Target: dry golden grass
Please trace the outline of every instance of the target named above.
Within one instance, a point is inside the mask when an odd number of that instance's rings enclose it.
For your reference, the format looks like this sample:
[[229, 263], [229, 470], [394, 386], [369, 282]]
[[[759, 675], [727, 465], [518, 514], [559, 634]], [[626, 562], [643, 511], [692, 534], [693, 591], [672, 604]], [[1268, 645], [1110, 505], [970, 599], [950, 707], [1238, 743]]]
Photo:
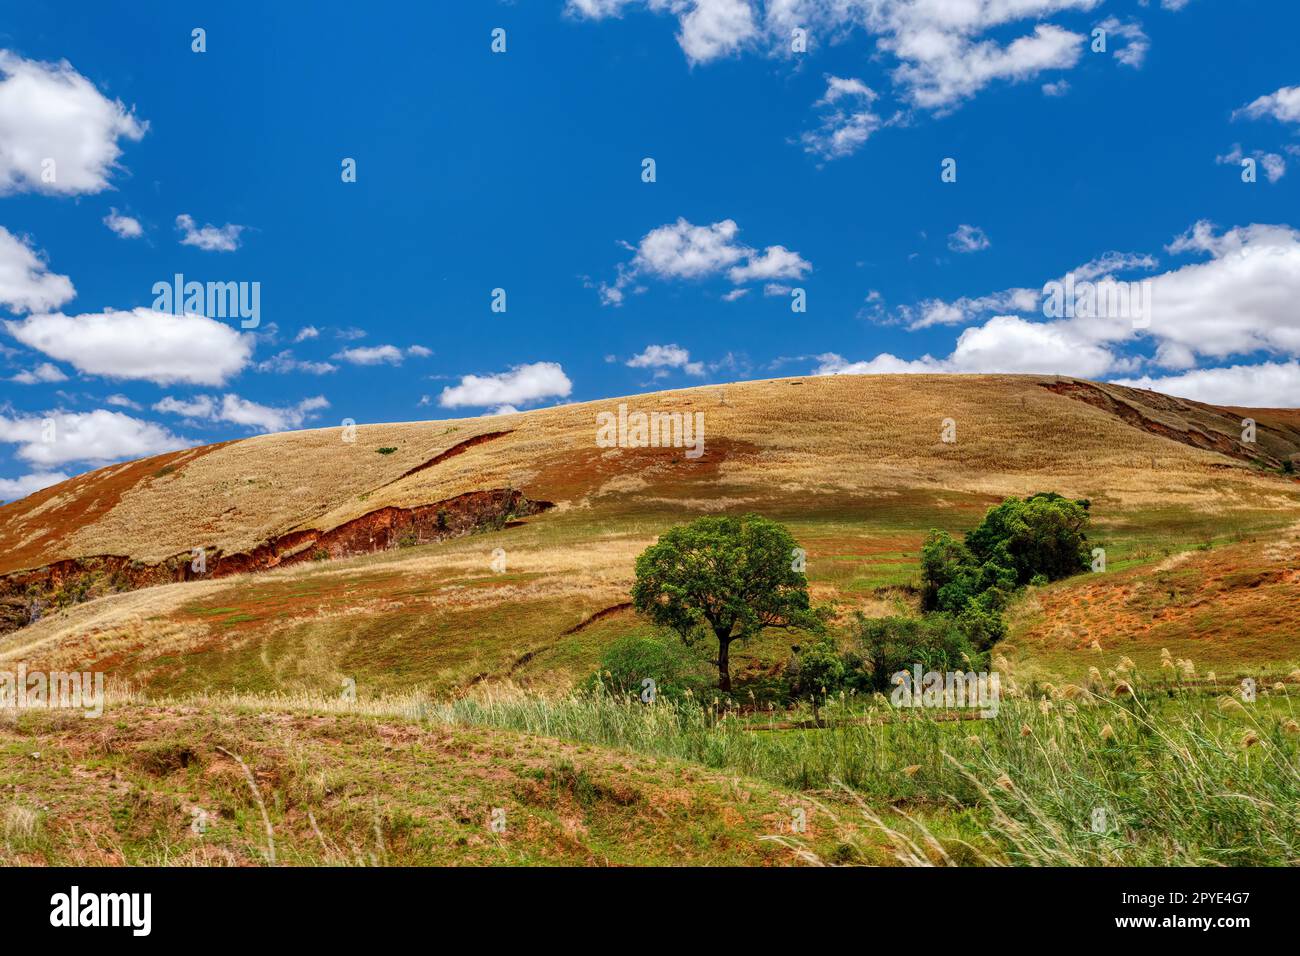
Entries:
[[[1053, 379], [1039, 376], [843, 376], [775, 380], [646, 394], [626, 400], [632, 410], [704, 412], [706, 456], [694, 463], [671, 453], [595, 448], [595, 413], [618, 408], [619, 398], [498, 417], [358, 426], [355, 443], [344, 443], [340, 427], [263, 436], [180, 454], [171, 462], [114, 466], [0, 508], [0, 573], [91, 554], [119, 554], [152, 563], [203, 545], [233, 554], [294, 528], [327, 529], [385, 506], [419, 506], [477, 489], [510, 487], [566, 507], [597, 506], [606, 499], [633, 496], [650, 503], [684, 503], [704, 511], [744, 505], [761, 496], [954, 492], [1001, 497], [1048, 481], [1063, 494], [1113, 498], [1128, 508], [1157, 504], [1196, 510], [1256, 507], [1264, 499], [1295, 504], [1294, 490], [1258, 475], [1242, 463], [1134, 428], [1105, 411], [1041, 387]], [[401, 480], [400, 475], [468, 439], [501, 429], [509, 432]], [[1170, 427], [1187, 426], [1167, 400], [1144, 410]], [[81, 522], [68, 527], [49, 528], [56, 502]], [[68, 499], [77, 496], [115, 501], [97, 508], [71, 508]], [[958, 442], [939, 441], [944, 418], [957, 422]], [[106, 497], [102, 488], [113, 478], [130, 484]], [[1130, 393], [1135, 403], [1152, 393]]]
[[[1155, 435], [1092, 405], [1048, 390], [1051, 378], [1028, 376], [849, 376], [760, 382], [650, 394], [627, 400], [631, 409], [703, 411], [706, 455], [693, 463], [672, 450], [596, 448], [595, 414], [617, 408], [618, 399], [486, 419], [359, 427], [356, 444], [344, 444], [338, 429], [319, 429], [230, 443], [162, 466], [117, 466], [0, 510], [0, 542], [63, 508], [95, 517], [53, 541], [44, 558], [112, 552], [152, 561], [202, 544], [236, 551], [298, 526], [328, 528], [381, 507], [423, 505], [477, 489], [511, 487], [557, 507], [514, 527], [424, 547], [141, 590], [72, 606], [0, 639], [0, 660], [63, 669], [93, 665], [155, 689], [331, 687], [360, 673], [393, 690], [426, 683], [446, 690], [501, 676], [560, 684], [589, 670], [602, 645], [636, 623], [631, 615], [575, 636], [567, 632], [597, 612], [628, 601], [635, 557], [667, 527], [702, 513], [753, 508], [790, 522], [807, 551], [814, 600], [875, 615], [898, 612], [900, 597], [890, 589], [913, 581], [920, 542], [930, 526], [970, 527], [982, 509], [1005, 495], [1047, 490], [1094, 499], [1094, 539], [1118, 542], [1124, 561], [1153, 561], [1209, 538], [1229, 539], [1300, 515], [1300, 485], [1232, 458]], [[1112, 388], [1175, 431], [1204, 420], [1197, 407], [1180, 423], [1175, 400]], [[469, 438], [507, 431], [403, 479], [401, 475]], [[111, 507], [85, 507], [74, 499], [131, 479]], [[777, 639], [753, 659], [760, 671], [786, 650]], [[507, 573], [495, 574], [489, 563], [496, 547], [507, 549]], [[945, 417], [957, 421], [957, 444], [938, 440]], [[1035, 644], [1046, 654], [1074, 652], [1049, 641]], [[1052, 611], [1067, 621], [1079, 612], [1067, 602]], [[1266, 622], [1268, 608], [1249, 606], [1257, 621]]]

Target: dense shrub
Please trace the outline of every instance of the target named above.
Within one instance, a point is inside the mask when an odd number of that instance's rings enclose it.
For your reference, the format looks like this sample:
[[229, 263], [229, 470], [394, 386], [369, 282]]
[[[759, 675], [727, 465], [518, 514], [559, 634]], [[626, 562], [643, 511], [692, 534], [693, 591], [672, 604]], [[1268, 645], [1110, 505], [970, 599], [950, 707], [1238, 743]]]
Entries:
[[654, 681], [657, 696], [662, 695], [679, 696], [689, 690], [695, 694], [701, 694], [713, 685], [712, 662], [697, 649], [689, 647], [676, 640], [636, 634], [631, 634], [617, 639], [606, 648], [601, 658], [599, 672], [588, 679], [588, 689], [602, 683], [611, 694], [641, 696], [646, 677]]
[[886, 692], [892, 688], [891, 677], [901, 670], [910, 670], [919, 663], [924, 670], [949, 671], [970, 669], [980, 664], [983, 657], [971, 640], [960, 618], [941, 612], [918, 617], [893, 616], [873, 619], [857, 614], [854, 623], [855, 640], [864, 666], [862, 677], [864, 689]]
[[1090, 502], [1086, 500], [1072, 500], [1052, 492], [1039, 492], [1023, 500], [1012, 496], [988, 511], [979, 526], [966, 535], [965, 545], [978, 564], [992, 561], [1015, 571], [1017, 585], [1027, 585], [1038, 573], [1055, 580], [1089, 569], [1089, 555], [1085, 530], [1088, 525]]
[[824, 698], [835, 694], [845, 687], [850, 674], [849, 666], [834, 639], [829, 636], [822, 636], [800, 649], [794, 656], [786, 671], [791, 698], [811, 700], [815, 720], [819, 720], [819, 707]]
[[1011, 497], [988, 511], [980, 524], [959, 542], [946, 532], [932, 529], [923, 545], [921, 556], [922, 579], [921, 606], [925, 612], [941, 612], [955, 616], [959, 627], [975, 649], [984, 651], [1006, 634], [1000, 614], [1014, 591], [1027, 584], [1040, 585], [1088, 569], [1089, 554], [1085, 531], [1089, 518], [1089, 502], [1072, 500], [1055, 493], [1037, 493], [1025, 499]]

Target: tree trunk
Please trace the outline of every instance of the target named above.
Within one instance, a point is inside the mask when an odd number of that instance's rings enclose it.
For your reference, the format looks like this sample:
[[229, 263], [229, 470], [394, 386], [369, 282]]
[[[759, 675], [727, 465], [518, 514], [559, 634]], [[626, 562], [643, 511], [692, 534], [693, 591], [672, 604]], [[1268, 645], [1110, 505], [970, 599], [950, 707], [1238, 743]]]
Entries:
[[718, 656], [719, 680], [719, 689], [730, 694], [731, 688], [729, 669], [729, 646], [732, 638], [719, 635], [719, 652]]

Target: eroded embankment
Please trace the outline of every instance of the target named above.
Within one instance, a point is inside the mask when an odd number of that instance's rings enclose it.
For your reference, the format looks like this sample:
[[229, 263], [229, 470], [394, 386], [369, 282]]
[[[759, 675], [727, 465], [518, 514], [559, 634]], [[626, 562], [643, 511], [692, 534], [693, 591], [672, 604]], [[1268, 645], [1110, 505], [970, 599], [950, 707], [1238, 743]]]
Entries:
[[451, 458], [461, 454], [476, 446], [496, 439], [512, 433], [512, 429], [479, 434], [455, 444], [424, 462], [408, 470], [396, 478], [379, 487], [383, 488], [437, 465]]
[[[1179, 429], [1145, 415], [1136, 407], [1111, 395], [1097, 386], [1077, 381], [1061, 381], [1053, 383], [1040, 383], [1042, 387], [1061, 395], [1084, 402], [1115, 416], [1133, 427], [1194, 447], [1223, 454], [1244, 461], [1261, 463], [1274, 467], [1282, 465], [1280, 460], [1257, 448], [1251, 448], [1218, 431], [1198, 428]], [[1186, 413], [1189, 408], [1167, 397], [1153, 393], [1153, 399], [1161, 399], [1160, 409], [1178, 413]]]
[[216, 578], [315, 561], [354, 556], [442, 540], [481, 531], [502, 529], [514, 518], [538, 514], [552, 507], [551, 502], [531, 500], [511, 488], [469, 492], [440, 502], [409, 508], [385, 507], [327, 530], [305, 529], [274, 536], [249, 551], [226, 554], [213, 547], [197, 545], [193, 552], [179, 553], [152, 565], [123, 556], [99, 555], [61, 560], [42, 567], [0, 576], [0, 633], [12, 632], [36, 619], [45, 608], [65, 606], [107, 594], [181, 581]]

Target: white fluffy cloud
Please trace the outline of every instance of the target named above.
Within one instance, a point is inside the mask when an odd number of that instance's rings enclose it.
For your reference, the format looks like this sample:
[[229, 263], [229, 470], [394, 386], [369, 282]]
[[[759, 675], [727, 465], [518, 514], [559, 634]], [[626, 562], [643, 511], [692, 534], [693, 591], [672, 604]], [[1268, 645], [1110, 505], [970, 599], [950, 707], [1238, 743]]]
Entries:
[[10, 380], [22, 384], [37, 384], [63, 382], [67, 380], [67, 376], [56, 366], [50, 363], [41, 363], [31, 369], [24, 370], [13, 376]]
[[333, 355], [332, 358], [357, 365], [370, 366], [383, 364], [400, 365], [403, 360], [403, 352], [393, 345], [379, 345], [381, 346], [360, 347], [345, 349]]
[[[938, 110], [950, 108], [993, 82], [1025, 80], [1045, 70], [1072, 68], [1080, 58], [1085, 37], [1043, 20], [1052, 14], [1091, 11], [1103, 0], [749, 0], [568, 0], [567, 10], [575, 16], [593, 19], [618, 17], [634, 6], [679, 18], [678, 42], [691, 63], [707, 62], [747, 48], [760, 48], [773, 55], [790, 55], [792, 29], [806, 28], [814, 39], [846, 36], [856, 28], [875, 38], [876, 47], [898, 61], [892, 75], [903, 96], [917, 106]], [[869, 135], [871, 120], [864, 116], [844, 127], [849, 140]], [[1003, 34], [1026, 21], [1037, 21], [1006, 42], [988, 35], [994, 31]]]
[[1255, 119], [1270, 117], [1282, 122], [1300, 123], [1300, 85], [1291, 87], [1283, 87], [1272, 93], [1261, 96], [1234, 113], [1234, 119], [1243, 116]]
[[680, 30], [676, 39], [691, 62], [704, 62], [732, 53], [754, 38], [758, 30], [749, 0], [695, 0], [680, 18]]
[[737, 285], [752, 281], [766, 281], [780, 279], [801, 279], [807, 271], [811, 269], [811, 264], [796, 253], [781, 245], [768, 246], [762, 253], [753, 253], [745, 264], [733, 267], [727, 273], [731, 282]]
[[[902, 306], [896, 312], [896, 318], [906, 324], [911, 331], [939, 325], [964, 325], [995, 314], [1010, 313], [1041, 312], [1043, 297], [1042, 288], [1014, 287], [980, 296], [964, 296], [954, 300], [928, 299], [913, 305]], [[1076, 281], [1092, 281], [1113, 276], [1119, 272], [1137, 270], [1152, 270], [1158, 266], [1158, 259], [1148, 254], [1109, 251], [1075, 268], [1070, 271]]]
[[914, 105], [937, 111], [950, 109], [995, 81], [1024, 81], [1048, 70], [1070, 69], [1077, 64], [1085, 37], [1052, 24], [1040, 23], [1028, 34], [1019, 37], [1004, 46], [991, 39], [978, 40], [962, 32], [923, 28], [899, 31], [881, 41], [881, 47], [894, 53], [903, 62], [893, 73]]
[[1064, 374], [1095, 378], [1117, 368], [1117, 360], [1106, 348], [1089, 342], [1077, 335], [1063, 322], [1030, 322], [1015, 316], [995, 316], [983, 325], [963, 330], [950, 356], [940, 359], [927, 355], [909, 362], [886, 352], [869, 361], [851, 362], [833, 353], [822, 356], [815, 374], [947, 373], [1019, 373]]
[[800, 138], [805, 150], [828, 160], [845, 157], [857, 151], [886, 122], [871, 107], [878, 95], [859, 79], [827, 75], [827, 91], [813, 106], [821, 115], [821, 124], [817, 129], [805, 132]]
[[897, 314], [910, 330], [918, 330], [934, 326], [967, 324], [982, 316], [997, 313], [1037, 311], [1041, 302], [1041, 292], [1035, 289], [1013, 288], [982, 296], [972, 297], [961, 297], [950, 302], [938, 299], [923, 300], [913, 306], [902, 306]]
[[663, 345], [653, 344], [646, 347], [643, 351], [626, 362], [627, 366], [635, 368], [645, 368], [661, 370], [668, 369], [680, 369], [691, 375], [698, 376], [705, 374], [703, 362], [691, 362], [689, 351], [675, 344]]
[[638, 271], [662, 278], [696, 278], [718, 272], [744, 258], [748, 250], [735, 241], [739, 228], [733, 220], [728, 219], [706, 226], [697, 226], [680, 217], [676, 222], [653, 229], [642, 239], [636, 250], [633, 265]]
[[118, 100], [109, 100], [67, 62], [45, 63], [27, 60], [7, 50], [0, 50], [0, 195], [27, 191], [58, 195], [94, 194], [107, 188], [121, 152], [119, 140], [140, 140], [148, 127]]
[[[1219, 359], [1261, 351], [1300, 356], [1300, 317], [1294, 305], [1300, 298], [1300, 232], [1287, 226], [1255, 225], [1235, 228], [1216, 234], [1212, 225], [1202, 220], [1168, 246], [1172, 254], [1197, 253], [1209, 256], [1207, 261], [1190, 264], [1152, 278], [1152, 316], [1149, 332], [1163, 348]], [[1095, 330], [1099, 338], [1129, 338], [1133, 332], [1123, 326]]]
[[[1137, 69], [1141, 67], [1150, 48], [1149, 38], [1137, 21], [1120, 21], [1117, 17], [1111, 16], [1098, 23], [1098, 27], [1106, 31], [1108, 48], [1117, 61], [1124, 65]], [[1114, 36], [1126, 41], [1121, 45], [1116, 45], [1113, 40]]]
[[44, 258], [25, 240], [0, 227], [0, 304], [16, 312], [41, 311], [58, 307], [76, 296], [73, 285], [68, 277], [50, 272]]
[[284, 408], [274, 408], [243, 399], [236, 395], [227, 394], [222, 397], [221, 407], [217, 416], [219, 420], [248, 426], [266, 432], [282, 431], [299, 427], [310, 417], [312, 412], [328, 407], [329, 403], [322, 395], [305, 399], [290, 407]]
[[748, 0], [567, 0], [566, 11], [573, 15], [591, 19], [620, 17], [627, 7], [642, 5], [655, 12], [671, 14], [678, 17], [679, 29], [676, 37], [681, 48], [691, 63], [705, 62], [733, 53], [756, 38], [760, 32], [754, 5]]
[[187, 214], [181, 214], [176, 217], [176, 227], [182, 233], [181, 244], [194, 246], [205, 251], [219, 251], [224, 252], [235, 251], [239, 246], [241, 233], [248, 227], [229, 223], [219, 227], [209, 224], [199, 227], [193, 217]]
[[309, 397], [289, 407], [272, 407], [247, 400], [235, 394], [225, 394], [219, 399], [213, 396], [199, 395], [184, 400], [166, 396], [153, 406], [155, 411], [177, 415], [196, 421], [209, 420], [247, 426], [261, 432], [278, 432], [297, 428], [313, 417], [312, 413], [329, 406], [329, 402], [322, 396]]
[[1152, 389], [1165, 393], [1207, 403], [1253, 407], [1295, 407], [1300, 404], [1300, 362], [1292, 361], [1283, 363], [1276, 362], [1194, 370], [1171, 376], [1118, 379], [1115, 384]]
[[[1300, 299], [1300, 232], [1288, 226], [1255, 224], [1221, 231], [1201, 220], [1165, 248], [1172, 255], [1198, 255], [1205, 258], [1142, 280], [1149, 284], [1149, 321], [1135, 323], [1133, 316], [1080, 316], [1053, 321], [1031, 320], [1013, 315], [994, 315], [982, 324], [963, 330], [948, 357], [904, 360], [886, 353], [868, 361], [850, 361], [833, 354], [822, 357], [819, 373], [937, 372], [1041, 372], [1081, 376], [1128, 375], [1123, 381], [1157, 383], [1154, 387], [1219, 403], [1300, 405], [1300, 394], [1293, 392], [1295, 358], [1300, 355], [1300, 316], [1293, 304]], [[1042, 313], [1043, 293], [1037, 290], [1014, 289], [984, 297], [923, 303], [910, 314], [912, 328], [966, 322], [985, 309], [1021, 300], [1020, 311]], [[1074, 279], [1112, 281], [1116, 271], [1154, 269], [1157, 261], [1150, 255], [1110, 252], [1079, 267]], [[1200, 364], [1262, 354], [1293, 360], [1222, 368], [1196, 368]], [[1147, 363], [1177, 373], [1139, 379], [1132, 374]], [[1155, 347], [1150, 359], [1119, 351], [1122, 347], [1145, 342]], [[1250, 369], [1258, 370], [1258, 379], [1252, 383]]]
[[271, 357], [258, 363], [255, 367], [258, 372], [269, 372], [285, 374], [295, 372], [301, 372], [318, 375], [328, 374], [337, 371], [338, 366], [328, 362], [317, 362], [297, 359], [290, 350], [282, 350]]
[[981, 228], [967, 224], [961, 224], [956, 231], [948, 236], [948, 246], [952, 251], [960, 253], [971, 253], [988, 249], [991, 244], [986, 234]]
[[728, 219], [705, 226], [696, 226], [680, 216], [678, 221], [650, 230], [635, 247], [626, 246], [635, 252], [631, 262], [619, 266], [617, 278], [613, 284], [601, 284], [600, 291], [602, 304], [617, 305], [623, 301], [625, 290], [646, 276], [664, 280], [681, 279], [692, 280], [725, 274], [734, 285], [780, 278], [801, 278], [812, 266], [797, 253], [781, 245], [769, 246], [760, 251], [737, 241], [739, 229], [735, 221]]
[[182, 383], [218, 386], [247, 365], [253, 350], [253, 337], [238, 332], [230, 326], [199, 315], [174, 315], [141, 307], [130, 311], [117, 311], [69, 316], [60, 313], [33, 315], [21, 321], [6, 321], [7, 330], [21, 343], [56, 360], [69, 363], [81, 372], [116, 379], [140, 379], [162, 384]]
[[[1263, 167], [1264, 173], [1269, 183], [1275, 183], [1285, 175], [1287, 168], [1285, 160], [1280, 154], [1267, 152], [1260, 150], [1253, 150], [1250, 155], [1257, 165]], [[1216, 163], [1237, 166], [1241, 165], [1246, 156], [1240, 144], [1235, 144], [1227, 154], [1216, 156]]]
[[70, 477], [67, 473], [60, 471], [41, 471], [27, 474], [14, 479], [0, 478], [0, 501], [10, 501], [22, 499], [42, 489], [66, 480]]
[[118, 212], [116, 208], [110, 208], [110, 213], [102, 220], [107, 227], [121, 238], [127, 239], [140, 238], [143, 234], [143, 228], [138, 220], [130, 216]]
[[139, 420], [120, 412], [97, 409], [85, 413], [50, 412], [44, 415], [10, 416], [0, 415], [0, 443], [17, 445], [16, 456], [46, 469], [73, 461], [100, 464], [130, 458], [144, 457], [191, 446], [193, 442], [174, 434], [156, 423]]
[[197, 420], [211, 418], [214, 414], [216, 407], [216, 402], [211, 396], [199, 395], [191, 399], [181, 400], [168, 395], [153, 405], [153, 410], [158, 412], [177, 415]]
[[564, 398], [571, 394], [572, 383], [557, 362], [537, 362], [513, 367], [507, 371], [486, 375], [463, 375], [458, 385], [445, 387], [439, 396], [439, 404], [446, 408], [469, 407], [489, 407], [500, 409], [505, 406], [517, 406], [550, 398]]

